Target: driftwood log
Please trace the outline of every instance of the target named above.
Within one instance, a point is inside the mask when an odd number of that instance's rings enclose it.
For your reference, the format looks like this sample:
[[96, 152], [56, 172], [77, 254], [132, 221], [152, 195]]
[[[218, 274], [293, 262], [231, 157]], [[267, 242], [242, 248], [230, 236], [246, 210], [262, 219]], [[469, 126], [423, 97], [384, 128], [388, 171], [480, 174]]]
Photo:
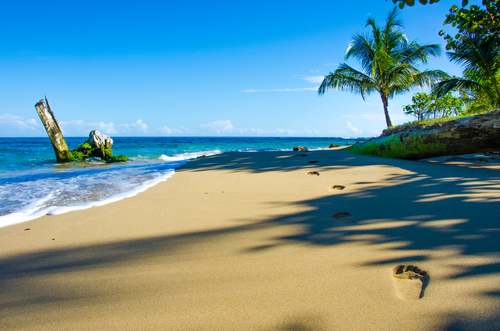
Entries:
[[410, 126], [399, 132], [393, 129], [385, 132], [379, 137], [352, 145], [344, 150], [355, 154], [370, 155], [393, 158], [413, 160], [423, 159], [442, 156], [457, 155], [482, 152], [492, 152], [500, 150], [500, 109], [486, 113], [457, 119], [446, 122], [438, 122], [428, 126]]
[[37, 103], [35, 105], [36, 110], [43, 124], [50, 139], [56, 155], [57, 162], [60, 163], [70, 162], [74, 160], [74, 158], [72, 154], [69, 150], [59, 126], [50, 108], [47, 98], [45, 96], [45, 101], [43, 98]]

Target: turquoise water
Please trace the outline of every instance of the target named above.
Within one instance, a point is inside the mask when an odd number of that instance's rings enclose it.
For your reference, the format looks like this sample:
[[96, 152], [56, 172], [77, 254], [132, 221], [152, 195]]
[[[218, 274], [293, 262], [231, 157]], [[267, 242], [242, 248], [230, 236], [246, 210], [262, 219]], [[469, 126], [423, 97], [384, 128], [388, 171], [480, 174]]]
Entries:
[[[127, 155], [132, 161], [125, 163], [106, 164], [100, 160], [91, 160], [66, 164], [57, 164], [49, 138], [0, 138], [0, 227], [36, 218], [46, 214], [57, 214], [104, 204], [134, 195], [172, 176], [177, 168], [191, 159], [203, 155], [212, 155], [230, 151], [251, 152], [258, 152], [291, 150], [296, 146], [307, 146], [310, 150], [326, 148], [332, 143], [343, 145], [352, 143], [355, 139], [333, 138], [294, 138], [220, 137], [115, 137], [112, 149], [115, 155]], [[66, 141], [70, 149], [75, 148], [87, 138], [68, 137]]]

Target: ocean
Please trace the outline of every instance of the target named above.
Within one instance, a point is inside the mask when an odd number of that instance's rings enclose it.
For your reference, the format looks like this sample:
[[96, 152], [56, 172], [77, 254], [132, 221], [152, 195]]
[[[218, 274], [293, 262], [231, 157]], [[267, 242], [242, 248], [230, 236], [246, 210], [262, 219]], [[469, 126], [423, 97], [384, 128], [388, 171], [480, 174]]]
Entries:
[[[127, 155], [132, 161], [124, 163], [107, 164], [98, 159], [62, 164], [56, 163], [55, 156], [50, 140], [46, 138], [0, 138], [0, 227], [33, 219], [45, 215], [53, 215], [102, 205], [135, 195], [160, 182], [166, 180], [175, 173], [175, 169], [192, 159], [203, 155], [208, 156], [230, 151], [251, 152], [284, 151], [291, 150], [296, 146], [306, 146], [311, 150], [327, 148], [332, 142], [341, 145], [353, 143], [355, 139], [333, 137], [335, 138], [223, 137], [115, 137], [112, 149], [114, 155]], [[73, 149], [85, 141], [86, 137], [65, 137], [69, 148]]]

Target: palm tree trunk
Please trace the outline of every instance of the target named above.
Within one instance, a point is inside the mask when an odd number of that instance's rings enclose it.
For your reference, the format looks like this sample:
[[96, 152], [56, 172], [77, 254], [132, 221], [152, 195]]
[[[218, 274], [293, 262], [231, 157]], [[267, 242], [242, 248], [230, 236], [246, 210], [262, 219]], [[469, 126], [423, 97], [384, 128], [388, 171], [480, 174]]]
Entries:
[[394, 126], [393, 125], [390, 118], [388, 106], [388, 99], [385, 95], [381, 94], [382, 104], [383, 102], [384, 111], [386, 122], [388, 128], [392, 126]]

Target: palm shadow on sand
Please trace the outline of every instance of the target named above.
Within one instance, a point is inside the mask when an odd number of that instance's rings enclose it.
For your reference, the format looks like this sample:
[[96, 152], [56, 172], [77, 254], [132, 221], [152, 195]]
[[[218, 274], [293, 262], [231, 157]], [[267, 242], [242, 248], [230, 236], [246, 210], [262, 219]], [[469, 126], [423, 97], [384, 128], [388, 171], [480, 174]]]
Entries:
[[[426, 255], [411, 255], [407, 253], [415, 250], [435, 250], [447, 247], [460, 247], [461, 256], [481, 256], [498, 254], [500, 250], [499, 204], [500, 200], [500, 171], [454, 167], [453, 174], [449, 174], [450, 165], [432, 164], [415, 161], [397, 162], [412, 174], [403, 175], [395, 174], [381, 186], [373, 185], [361, 192], [349, 192], [345, 190], [340, 194], [326, 194], [320, 198], [298, 202], [308, 207], [309, 211], [225, 229], [134, 240], [84, 247], [39, 252], [14, 256], [0, 260], [0, 298], [14, 286], [24, 287], [44, 275], [69, 273], [80, 270], [94, 270], [159, 255], [168, 258], [196, 243], [216, 241], [235, 234], [289, 224], [301, 225], [301, 233], [274, 238], [278, 245], [285, 245], [299, 242], [311, 245], [330, 246], [351, 242], [353, 238], [365, 235], [368, 239], [363, 239], [370, 245], [405, 242], [405, 245], [394, 246], [393, 250], [404, 252], [403, 257], [389, 260], [371, 261], [366, 265], [395, 265], [428, 260]], [[291, 162], [284, 167], [282, 159], [267, 160], [266, 166], [255, 162], [243, 153], [230, 153], [220, 156], [227, 162], [212, 162], [211, 158], [185, 166], [196, 171], [220, 169], [255, 173], [309, 169], [314, 165], [304, 164], [304, 158], [287, 158]], [[337, 158], [323, 169], [335, 170], [383, 163], [391, 165], [394, 160], [355, 156], [337, 150], [332, 156], [322, 153], [315, 156], [315, 160], [332, 157]], [[485, 275], [500, 275], [500, 263], [475, 264], [461, 269], [448, 278], [455, 279]], [[68, 301], [81, 299], [82, 294], [76, 292], [71, 296], [35, 297], [20, 297], [16, 300], [2, 303], [21, 307], [49, 301]], [[274, 248], [273, 244], [248, 249], [241, 254], [257, 254]], [[450, 316], [450, 322], [443, 330], [453, 330], [464, 323], [463, 319]], [[349, 212], [354, 218], [349, 223], [331, 216], [339, 212]], [[493, 290], [484, 296], [499, 297], [500, 290]], [[276, 153], [277, 156], [294, 155], [291, 153]], [[496, 316], [492, 323], [497, 323], [500, 317]], [[0, 307], [0, 318], [4, 315]]]

